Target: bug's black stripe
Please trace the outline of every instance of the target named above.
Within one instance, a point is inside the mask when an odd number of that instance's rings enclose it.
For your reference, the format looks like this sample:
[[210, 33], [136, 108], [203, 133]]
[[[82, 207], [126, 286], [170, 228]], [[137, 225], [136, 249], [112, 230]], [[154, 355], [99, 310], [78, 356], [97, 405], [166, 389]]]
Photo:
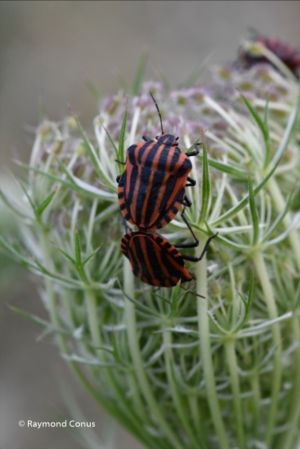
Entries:
[[[139, 238], [135, 237], [133, 240], [133, 243], [137, 257], [133, 261], [134, 268], [133, 270], [136, 275], [140, 278], [145, 277], [143, 278], [147, 279], [148, 283], [152, 284], [153, 283], [145, 261], [143, 251], [141, 247], [141, 243]], [[151, 257], [149, 253], [149, 257], [151, 260]]]
[[[136, 144], [134, 144], [129, 147], [127, 151], [128, 158], [130, 162], [132, 165], [136, 165], [138, 162], [138, 157], [140, 149], [139, 148], [140, 145]], [[148, 145], [148, 143], [145, 143], [145, 145]], [[144, 146], [143, 144], [142, 149]]]
[[171, 177], [174, 181], [174, 185], [170, 182], [167, 186], [164, 196], [161, 202], [161, 206], [160, 215], [158, 218], [157, 223], [158, 227], [160, 227], [161, 222], [165, 220], [167, 223], [171, 221], [177, 213], [180, 207], [178, 207], [174, 204], [179, 203], [182, 205], [185, 193], [185, 189], [183, 186], [181, 189], [175, 197], [171, 207], [169, 208], [166, 207], [167, 202], [174, 188], [174, 186], [176, 182], [176, 177]]
[[173, 171], [174, 170], [176, 165], [178, 162], [180, 155], [181, 150], [178, 148], [176, 148], [173, 155], [170, 166], [170, 171]]
[[[147, 142], [139, 148], [137, 148], [136, 153], [136, 164], [140, 164], [142, 163], [142, 159], [146, 151], [149, 151], [150, 154], [152, 150], [153, 151], [156, 152], [152, 149], [155, 147], [157, 147], [157, 143], [154, 141], [149, 141]], [[143, 165], [145, 162], [144, 160]]]
[[[141, 170], [141, 182], [139, 189], [136, 203], [132, 205], [132, 212], [135, 217], [135, 220], [137, 224], [143, 223], [147, 228], [147, 224], [145, 225], [145, 218], [142, 214], [143, 207], [145, 207], [145, 200], [147, 193], [155, 191], [157, 189], [161, 188], [161, 184], [164, 176], [166, 165], [167, 156], [162, 145], [160, 147], [156, 142], [155, 144], [151, 143], [151, 147], [143, 164]], [[146, 206], [146, 210], [149, 208], [148, 203], [153, 210], [153, 200], [151, 194], [150, 195]], [[154, 173], [154, 179], [152, 178]]]
[[[162, 252], [162, 261], [164, 265], [168, 270], [170, 278], [171, 285], [176, 285], [180, 281], [185, 282], [191, 280], [191, 275], [186, 268], [184, 264], [184, 261], [180, 252], [171, 244], [167, 240], [163, 239], [165, 243], [164, 249]], [[177, 279], [175, 283], [171, 278], [171, 275], [172, 277]], [[165, 250], [168, 249], [168, 251]]]
[[[160, 220], [164, 214], [166, 207], [167, 202], [174, 190], [176, 182], [176, 178], [174, 176], [170, 176], [164, 183], [164, 194], [161, 200], [158, 200], [158, 196], [162, 187], [163, 183], [162, 182], [164, 178], [164, 174], [160, 172], [157, 178], [156, 184], [153, 189], [153, 193], [149, 202], [147, 210], [145, 219], [147, 224], [151, 224]], [[153, 215], [154, 209], [157, 205], [158, 207], [157, 211]], [[160, 201], [159, 204], [156, 202]]]
[[182, 269], [184, 269], [184, 262], [180, 254], [175, 247], [169, 243], [166, 239], [163, 239], [159, 236], [157, 236], [156, 240], [159, 245], [160, 253], [159, 251], [161, 262], [157, 265], [161, 269], [162, 265], [168, 273], [167, 280], [165, 285], [176, 285], [180, 280], [184, 278], [182, 274]]
[[[150, 261], [151, 261], [152, 265], [153, 272], [155, 277], [152, 282], [156, 281], [156, 285], [158, 283], [161, 285], [165, 285], [168, 283], [168, 279], [164, 275], [158, 255], [162, 253], [161, 247], [156, 244], [155, 243], [152, 239], [148, 238], [146, 240], [146, 246]], [[167, 268], [166, 266], [163, 267]]]
[[129, 190], [128, 195], [126, 198], [126, 200], [129, 206], [131, 204], [133, 200], [133, 196], [135, 189], [138, 176], [138, 166], [136, 165], [134, 165], [132, 169], [131, 175], [127, 181], [127, 184], [129, 181]]
[[[157, 227], [161, 227], [165, 214], [166, 204], [174, 190], [176, 183], [176, 176], [171, 174], [180, 156], [180, 150], [175, 150], [168, 146], [163, 146], [162, 153], [159, 162], [159, 167], [156, 172], [151, 188], [152, 190], [152, 194], [149, 198], [144, 219], [145, 227], [155, 226]], [[173, 154], [170, 162], [167, 167], [168, 157], [170, 150]], [[162, 188], [164, 192], [162, 199], [158, 199], [161, 192]], [[156, 203], [159, 201], [159, 205]]]
[[[149, 150], [149, 154], [155, 154], [155, 150], [152, 148], [157, 147], [157, 144], [152, 142], [147, 142], [140, 148], [136, 148], [136, 152], [135, 157], [139, 164], [134, 161], [130, 177], [127, 181], [127, 184], [129, 181], [129, 188], [128, 195], [126, 200], [134, 216], [137, 206], [137, 202], [133, 200], [134, 195], [136, 191], [137, 187], [136, 185], [139, 177], [140, 183], [139, 190], [137, 196], [138, 200], [141, 194], [148, 182], [148, 179], [152, 171], [145, 171], [145, 167], [141, 163], [141, 159], [145, 151]], [[135, 219], [134, 221], [137, 223], [140, 223]]]
[[152, 147], [147, 156], [144, 162], [143, 163], [144, 166], [148, 166], [148, 167], [152, 168], [153, 162], [153, 158], [154, 160], [155, 154], [156, 154], [160, 147], [162, 147], [159, 143], [155, 142], [153, 144], [153, 142], [148, 145], [151, 145]]
[[[161, 166], [166, 166], [166, 154], [163, 148], [160, 149], [161, 153], [157, 164], [160, 168], [150, 167], [143, 167], [142, 172], [143, 188], [140, 188], [139, 193], [138, 199], [135, 212], [136, 214], [136, 223], [143, 223], [145, 227], [149, 227], [151, 218], [157, 199], [159, 192], [162, 187], [163, 181], [165, 177], [165, 170], [161, 170]], [[145, 198], [149, 189], [151, 193], [147, 199]], [[142, 216], [144, 206], [145, 208], [145, 200], [146, 202], [146, 207], [145, 212]], [[151, 174], [153, 177], [151, 183], [150, 179]]]
[[123, 187], [124, 188], [126, 181], [126, 169], [120, 176], [120, 178], [118, 184], [119, 187]]
[[128, 258], [129, 258], [128, 250], [128, 246], [129, 236], [128, 234], [122, 237], [121, 244], [121, 250], [124, 255]]

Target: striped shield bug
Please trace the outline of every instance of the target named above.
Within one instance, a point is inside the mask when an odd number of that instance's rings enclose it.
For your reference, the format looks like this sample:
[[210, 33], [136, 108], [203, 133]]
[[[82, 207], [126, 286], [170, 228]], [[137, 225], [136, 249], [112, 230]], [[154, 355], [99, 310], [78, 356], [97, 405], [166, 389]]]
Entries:
[[123, 217], [129, 222], [136, 225], [142, 230], [154, 230], [167, 225], [175, 216], [182, 205], [188, 206], [192, 205], [185, 192], [185, 187], [195, 185], [195, 181], [188, 176], [192, 168], [189, 157], [199, 154], [196, 143], [193, 151], [185, 153], [178, 147], [178, 137], [164, 133], [160, 111], [151, 91], [150, 93], [159, 115], [161, 128], [161, 135], [154, 140], [143, 135], [143, 141], [128, 147], [124, 173], [117, 177], [118, 187], [118, 200]]
[[170, 287], [175, 286], [179, 282], [183, 283], [191, 280], [195, 277], [185, 266], [184, 261], [187, 260], [196, 262], [202, 259], [207, 249], [210, 242], [216, 235], [210, 236], [200, 256], [196, 257], [185, 255], [178, 251], [179, 245], [173, 245], [165, 238], [155, 232], [147, 232], [139, 230], [140, 231], [130, 232], [124, 235], [121, 241], [121, 251], [129, 260], [131, 264], [133, 272], [139, 279], [148, 284], [161, 287]]
[[[297, 72], [300, 66], [300, 51], [295, 49], [291, 45], [276, 38], [272, 36], [268, 37], [260, 35], [256, 30], [251, 29], [253, 37], [253, 42], [261, 44], [276, 55], [296, 76]], [[242, 51], [240, 57], [249, 67], [257, 63], [265, 62], [269, 61], [263, 56], [257, 55], [249, 50], [245, 51]]]
[[183, 254], [176, 248], [190, 248], [198, 246], [199, 242], [184, 216], [183, 216], [194, 238], [194, 242], [174, 245], [170, 243], [167, 239], [155, 232], [149, 232], [141, 230], [130, 232], [124, 235], [121, 241], [121, 251], [129, 260], [131, 264], [133, 272], [139, 279], [148, 284], [161, 287], [171, 287], [180, 282], [182, 283], [192, 280], [195, 276], [185, 267], [184, 260], [196, 262], [201, 260], [209, 247], [210, 242], [217, 234], [210, 236], [207, 240], [203, 250], [199, 257], [195, 257]]

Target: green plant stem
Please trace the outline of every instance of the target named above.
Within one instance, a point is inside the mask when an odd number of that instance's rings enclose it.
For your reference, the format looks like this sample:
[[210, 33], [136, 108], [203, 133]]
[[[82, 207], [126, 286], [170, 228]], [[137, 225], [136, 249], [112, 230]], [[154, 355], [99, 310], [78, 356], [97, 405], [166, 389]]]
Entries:
[[197, 433], [198, 440], [203, 441], [203, 442], [207, 440], [203, 423], [204, 421], [203, 417], [201, 415], [199, 408], [199, 403], [200, 399], [195, 395], [189, 395], [188, 399], [191, 416], [193, 423], [194, 428]]
[[[282, 348], [280, 326], [278, 323], [274, 323], [272, 327], [273, 340], [275, 345], [272, 381], [271, 400], [266, 433], [266, 446], [272, 448], [272, 440], [277, 416], [279, 395], [282, 373], [281, 356], [282, 358]], [[278, 318], [278, 314], [273, 291], [265, 262], [262, 253], [257, 252], [254, 257], [254, 261], [258, 277], [264, 294], [264, 298], [270, 319], [274, 320]]]
[[130, 388], [130, 393], [132, 397], [133, 405], [134, 409], [138, 415], [140, 417], [144, 420], [142, 421], [146, 421], [149, 419], [148, 418], [145, 412], [145, 409], [138, 391], [136, 387], [136, 380], [134, 376], [134, 373], [130, 373], [127, 377], [129, 386]]
[[294, 356], [295, 362], [295, 371], [293, 375], [294, 388], [292, 389], [291, 394], [292, 399], [290, 408], [287, 419], [288, 428], [284, 435], [281, 439], [279, 444], [278, 449], [282, 448], [287, 449], [293, 449], [293, 443], [295, 439], [299, 434], [299, 427], [300, 405], [300, 334], [299, 319], [297, 315], [298, 314], [294, 314], [291, 320], [291, 324], [293, 333], [293, 340], [298, 343]]
[[[139, 345], [139, 339], [136, 325], [135, 306], [128, 298], [125, 298], [125, 308], [127, 324], [127, 329], [129, 348], [137, 380], [137, 381], [147, 403], [149, 408], [148, 414], [154, 417], [157, 423], [170, 443], [173, 449], [184, 449], [178, 437], [170, 427], [154, 396], [146, 374], [145, 372], [144, 365]], [[128, 260], [124, 258], [124, 288], [125, 292], [128, 297], [134, 297], [134, 280], [130, 264]], [[157, 442], [157, 447], [163, 447], [158, 445], [163, 443], [161, 439], [160, 442]]]
[[[204, 256], [202, 260], [196, 265], [196, 284], [197, 294], [201, 295], [205, 298], [197, 298], [198, 329], [200, 344], [200, 353], [204, 374], [205, 385], [208, 401], [213, 423], [219, 440], [219, 447], [222, 449], [228, 449], [230, 448], [223, 421], [221, 414], [220, 405], [217, 397], [216, 386], [214, 371], [211, 348], [210, 335], [207, 292], [207, 269], [206, 256]], [[204, 246], [203, 244], [198, 247], [197, 251], [199, 256]]]
[[197, 440], [190, 422], [190, 417], [187, 413], [187, 408], [182, 399], [178, 390], [178, 386], [174, 377], [174, 368], [173, 370], [174, 362], [173, 354], [171, 349], [172, 337], [170, 332], [164, 329], [163, 334], [163, 339], [165, 350], [165, 363], [167, 376], [170, 387], [173, 400], [176, 411], [185, 431], [188, 436], [191, 443], [191, 447], [196, 449], [203, 448], [202, 442]]
[[260, 389], [259, 376], [257, 370], [255, 370], [251, 376], [251, 387], [253, 402], [253, 438], [255, 438], [258, 434], [258, 427], [260, 420], [260, 414], [261, 408], [260, 404], [261, 398], [261, 393]]
[[240, 389], [238, 373], [238, 367], [236, 357], [234, 340], [230, 339], [225, 342], [225, 350], [227, 359], [227, 363], [230, 376], [231, 385], [233, 397], [233, 404], [234, 410], [235, 424], [237, 436], [238, 445], [239, 449], [245, 449], [245, 438], [243, 426], [242, 406], [241, 402], [240, 393]]

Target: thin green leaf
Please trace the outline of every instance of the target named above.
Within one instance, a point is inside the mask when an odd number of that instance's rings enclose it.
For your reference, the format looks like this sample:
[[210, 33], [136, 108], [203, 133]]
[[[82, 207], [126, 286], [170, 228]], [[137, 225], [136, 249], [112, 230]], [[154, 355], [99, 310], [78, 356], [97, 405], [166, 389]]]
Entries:
[[[269, 131], [267, 140], [265, 140], [265, 158], [264, 167], [265, 169], [268, 165], [270, 161], [271, 157], [271, 149], [270, 144]], [[266, 104], [264, 111], [264, 126], [267, 131], [268, 131], [268, 114], [269, 106], [269, 102], [267, 99]]]
[[[77, 192], [83, 194], [99, 199], [105, 199], [110, 201], [115, 200], [115, 195], [108, 192], [98, 190], [100, 193], [98, 194], [95, 189], [93, 190], [89, 190], [79, 186], [76, 182], [78, 182], [78, 177], [77, 179], [73, 178], [72, 183], [65, 180], [57, 176], [39, 169], [27, 165], [19, 162], [19, 165], [29, 170], [31, 170], [46, 177], [63, 185], [68, 188]], [[80, 180], [81, 184], [85, 184]]]
[[255, 199], [253, 189], [252, 181], [249, 175], [249, 184], [248, 182], [249, 188], [249, 203], [252, 221], [253, 232], [252, 241], [253, 246], [257, 243], [259, 235], [259, 222], [256, 209], [255, 203]]
[[84, 283], [79, 280], [77, 280], [69, 278], [53, 273], [52, 273], [48, 270], [36, 259], [35, 260], [36, 265], [31, 267], [33, 270], [38, 273], [42, 273], [43, 276], [53, 280], [61, 283], [67, 287], [76, 289], [80, 288], [84, 290], [93, 288], [98, 290], [100, 287], [95, 284], [96, 285], [89, 285], [88, 287]]
[[[50, 331], [56, 331], [51, 322], [46, 321], [35, 315], [25, 311], [22, 309], [9, 305], [9, 309], [13, 312], [16, 313], [40, 326], [49, 330]], [[60, 331], [61, 333], [65, 333], [62, 328]]]
[[59, 158], [55, 156], [55, 158], [60, 167], [66, 176], [69, 181], [70, 181], [72, 185], [76, 185], [76, 183], [75, 183], [72, 175], [67, 168]]
[[142, 81], [144, 77], [148, 56], [147, 54], [143, 54], [140, 59], [140, 60], [136, 73], [132, 89], [132, 94], [136, 96], [140, 94], [141, 87]]
[[154, 308], [149, 307], [142, 304], [140, 301], [136, 300], [128, 295], [127, 294], [121, 287], [120, 283], [119, 282], [119, 287], [122, 292], [123, 296], [125, 297], [137, 307], [137, 311], [138, 310], [142, 312], [146, 315], [149, 316], [153, 316], [159, 319], [161, 318], [161, 315], [157, 312], [156, 312]]
[[116, 190], [116, 187], [105, 174], [102, 169], [99, 161], [95, 151], [89, 140], [86, 135], [81, 126], [79, 121], [77, 120], [76, 120], [79, 132], [82, 138], [84, 147], [85, 147], [90, 157], [96, 171], [99, 176], [113, 191]]
[[266, 128], [264, 122], [261, 118], [260, 116], [245, 96], [241, 94], [241, 96], [244, 102], [255, 121], [259, 127], [263, 135], [265, 141], [268, 140], [268, 128]]
[[36, 269], [36, 266], [29, 260], [24, 257], [12, 244], [8, 243], [7, 239], [4, 239], [4, 238], [0, 236], [0, 246], [1, 244], [3, 248], [5, 248], [12, 258], [20, 263], [26, 267], [32, 269]]
[[124, 115], [122, 123], [120, 135], [119, 140], [118, 159], [119, 161], [124, 162], [125, 158], [124, 157], [124, 145], [126, 128], [128, 112], [126, 108]]
[[293, 190], [289, 195], [284, 208], [280, 214], [277, 217], [267, 231], [264, 236], [263, 241], [266, 241], [269, 236], [278, 228], [284, 219], [290, 208], [292, 204], [293, 200], [293, 195], [295, 191], [295, 189], [293, 189]]
[[60, 248], [61, 247], [55, 246], [55, 249], [58, 251], [67, 259], [75, 266], [76, 266], [76, 261], [65, 251]]
[[80, 242], [79, 231], [77, 230], [75, 230], [75, 236], [74, 240], [75, 246], [75, 255], [76, 267], [80, 276], [84, 283], [88, 283], [88, 279], [83, 266], [81, 256], [81, 251]]
[[206, 220], [208, 212], [210, 195], [210, 180], [209, 176], [208, 163], [206, 147], [204, 143], [203, 144], [203, 154], [202, 175], [202, 200], [200, 217], [199, 222], [203, 224]]
[[102, 245], [101, 245], [88, 256], [82, 261], [82, 266], [83, 266], [97, 254], [102, 247]]
[[55, 190], [51, 192], [41, 204], [37, 207], [36, 212], [39, 217], [41, 217], [42, 214], [47, 207], [49, 205], [53, 198], [56, 192], [56, 190]]
[[[218, 235], [214, 240], [217, 242], [219, 242], [226, 246], [236, 250], [247, 249], [248, 247], [248, 245], [239, 244], [228, 239], [220, 235], [220, 232]], [[206, 224], [209, 231], [209, 232], [206, 231], [202, 229], [198, 226], [195, 224], [191, 225], [197, 229], [201, 230], [205, 233], [212, 236], [213, 232], [212, 230], [207, 223]]]
[[103, 127], [108, 138], [114, 150], [116, 157], [117, 158], [119, 157], [119, 153], [118, 149], [109, 133], [107, 129], [103, 126]]
[[268, 130], [267, 121], [268, 103], [266, 103], [266, 106], [264, 112], [264, 120], [262, 120], [260, 116], [247, 99], [247, 98], [242, 95], [241, 95], [244, 102], [261, 131], [263, 136], [265, 147], [265, 160], [264, 165], [265, 169], [267, 167], [270, 160], [270, 151], [269, 134]]
[[236, 332], [243, 328], [245, 324], [247, 321], [251, 307], [253, 302], [254, 292], [254, 270], [251, 270], [250, 273], [249, 287], [248, 292], [248, 296], [247, 300], [244, 298], [242, 294], [239, 294], [240, 297], [244, 304], [245, 308], [244, 315], [242, 320], [238, 326], [238, 327], [234, 329], [234, 332]]
[[28, 200], [29, 204], [30, 204], [32, 209], [34, 213], [37, 217], [38, 218], [36, 211], [36, 207], [32, 199], [26, 189], [22, 182], [20, 180], [18, 181], [25, 195]]
[[79, 265], [83, 264], [81, 262], [81, 251], [80, 244], [79, 231], [77, 230], [75, 230], [75, 240], [74, 238], [75, 244], [75, 259], [77, 264]]
[[[239, 179], [247, 179], [247, 171], [241, 170], [233, 165], [229, 165], [219, 161], [209, 158], [208, 161], [208, 165], [220, 171], [228, 174]], [[203, 160], [203, 156], [198, 154], [197, 158], [201, 160]]]

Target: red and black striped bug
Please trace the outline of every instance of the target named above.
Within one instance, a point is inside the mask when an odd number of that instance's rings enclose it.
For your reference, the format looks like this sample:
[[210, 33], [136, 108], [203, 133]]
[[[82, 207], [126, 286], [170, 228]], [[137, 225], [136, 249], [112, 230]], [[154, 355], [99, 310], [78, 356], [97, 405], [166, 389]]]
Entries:
[[182, 215], [194, 237], [194, 242], [174, 245], [162, 236], [154, 232], [148, 232], [141, 230], [130, 232], [123, 236], [121, 243], [121, 251], [129, 260], [131, 264], [133, 272], [139, 279], [148, 284], [160, 287], [172, 287], [179, 283], [190, 281], [194, 278], [193, 274], [185, 267], [184, 260], [196, 262], [201, 260], [206, 252], [212, 239], [218, 234], [211, 235], [207, 240], [203, 250], [199, 257], [194, 257], [180, 253], [177, 248], [190, 248], [198, 246], [199, 242], [182, 213]]
[[[250, 29], [253, 35], [253, 42], [261, 44], [271, 51], [296, 75], [298, 70], [300, 66], [300, 51], [294, 48], [289, 44], [278, 39], [272, 36], [268, 37], [263, 36], [254, 30]], [[242, 50], [240, 56], [243, 61], [248, 67], [258, 63], [265, 62], [271, 62], [263, 56], [256, 55], [248, 50]]]
[[164, 133], [160, 111], [151, 91], [150, 93], [159, 115], [161, 128], [161, 135], [156, 137], [155, 141], [143, 135], [143, 141], [128, 147], [124, 173], [117, 177], [118, 187], [118, 200], [123, 217], [130, 223], [137, 225], [139, 229], [151, 231], [167, 225], [175, 216], [182, 205], [188, 206], [192, 205], [185, 192], [185, 187], [195, 185], [195, 181], [188, 176], [192, 168], [190, 157], [198, 154], [198, 144], [194, 144], [195, 150], [185, 153], [178, 147], [178, 137]]

